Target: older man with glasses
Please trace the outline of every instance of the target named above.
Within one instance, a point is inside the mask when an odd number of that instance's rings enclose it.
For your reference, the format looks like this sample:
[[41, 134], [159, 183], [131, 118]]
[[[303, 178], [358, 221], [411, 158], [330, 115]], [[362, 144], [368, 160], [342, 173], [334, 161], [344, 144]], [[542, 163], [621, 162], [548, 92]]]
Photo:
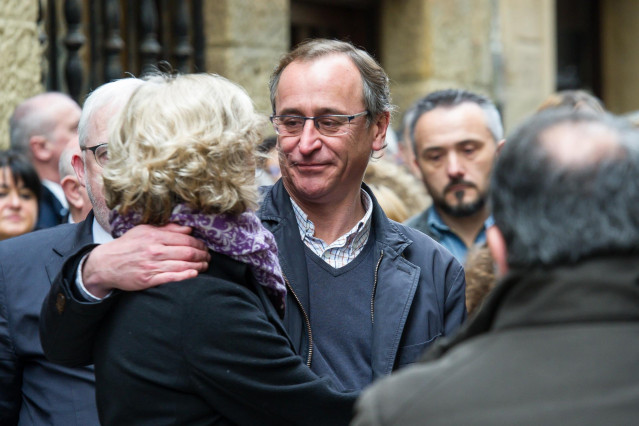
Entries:
[[[414, 361], [435, 340], [456, 330], [465, 318], [463, 268], [447, 251], [420, 232], [389, 220], [362, 179], [370, 158], [383, 150], [392, 109], [388, 79], [384, 71], [370, 55], [344, 41], [312, 40], [302, 44], [282, 58], [270, 81], [273, 115], [271, 119], [277, 134], [282, 178], [266, 191], [258, 213], [263, 223], [275, 236], [279, 249], [279, 257], [288, 290], [284, 323], [297, 352], [317, 375], [328, 377], [342, 390], [360, 390], [377, 378]], [[131, 262], [130, 254], [148, 251], [144, 236], [153, 231], [134, 229], [113, 242], [95, 248], [86, 259], [81, 276], [94, 296], [104, 296], [114, 289], [137, 290], [175, 279], [162, 268], [151, 255], [147, 262]], [[65, 328], [56, 346], [75, 345], [84, 338], [80, 329], [74, 337], [72, 328]], [[104, 309], [82, 304], [85, 322], [97, 322]], [[67, 308], [63, 316], [74, 316], [73, 310]], [[73, 281], [73, 271], [68, 271], [67, 282]], [[184, 271], [172, 263], [167, 269]], [[191, 248], [195, 259], [198, 250]]]

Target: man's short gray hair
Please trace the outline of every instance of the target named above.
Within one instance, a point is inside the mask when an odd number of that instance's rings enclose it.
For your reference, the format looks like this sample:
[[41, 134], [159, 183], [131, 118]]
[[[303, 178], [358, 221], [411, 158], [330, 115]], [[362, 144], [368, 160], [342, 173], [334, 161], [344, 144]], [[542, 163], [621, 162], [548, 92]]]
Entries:
[[447, 89], [433, 92], [415, 102], [411, 108], [407, 111], [410, 129], [410, 137], [413, 149], [416, 154], [415, 128], [419, 119], [422, 115], [439, 107], [446, 108], [450, 108], [458, 106], [464, 103], [473, 103], [479, 106], [485, 114], [485, 123], [493, 138], [496, 143], [503, 139], [503, 127], [500, 114], [494, 103], [487, 97], [462, 89]]
[[[106, 107], [118, 109], [129, 100], [132, 93], [139, 87], [145, 83], [145, 80], [136, 78], [125, 78], [103, 84], [93, 91], [90, 94], [85, 100], [78, 126], [78, 134], [80, 147], [86, 147], [89, 129], [89, 125], [92, 121], [92, 115]], [[101, 144], [108, 141], [100, 141]]]
[[372, 122], [381, 114], [386, 112], [393, 113], [394, 107], [391, 102], [389, 79], [384, 70], [370, 54], [363, 50], [356, 47], [352, 44], [344, 41], [323, 39], [313, 39], [301, 43], [293, 50], [283, 56], [274, 71], [269, 82], [270, 96], [273, 114], [276, 114], [276, 105], [275, 100], [280, 77], [286, 67], [295, 61], [311, 61], [332, 54], [345, 54], [351, 59], [360, 72], [363, 85], [363, 99], [366, 109], [370, 114], [367, 118], [368, 123]]
[[50, 113], [61, 102], [76, 103], [73, 99], [64, 93], [56, 92], [46, 92], [34, 96], [25, 100], [16, 107], [9, 121], [10, 133], [10, 148], [27, 154], [30, 153], [29, 142], [32, 136], [39, 135], [48, 136], [51, 131], [55, 128], [56, 123], [52, 118]]

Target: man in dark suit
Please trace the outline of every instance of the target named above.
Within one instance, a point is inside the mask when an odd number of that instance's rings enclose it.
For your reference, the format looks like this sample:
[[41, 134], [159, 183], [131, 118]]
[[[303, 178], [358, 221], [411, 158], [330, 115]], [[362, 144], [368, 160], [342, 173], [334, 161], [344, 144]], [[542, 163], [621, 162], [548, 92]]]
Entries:
[[77, 103], [66, 94], [55, 92], [48, 92], [31, 97], [17, 106], [10, 119], [10, 139], [11, 147], [27, 154], [37, 172], [42, 184], [38, 218], [35, 229], [43, 229], [63, 223], [66, 217], [68, 206], [61, 187], [59, 183], [60, 179], [58, 167], [60, 156], [70, 140], [76, 136], [81, 110]]
[[[75, 224], [63, 225], [17, 237], [0, 243], [0, 425], [98, 425], [92, 367], [68, 368], [51, 363], [44, 356], [38, 333], [40, 309], [54, 279], [60, 270], [64, 259], [77, 247], [93, 243], [97, 244], [109, 241], [108, 213], [102, 193], [101, 172], [98, 155], [94, 155], [95, 147], [106, 141], [108, 121], [117, 109], [122, 107], [132, 91], [143, 82], [136, 79], [126, 79], [100, 86], [87, 100], [80, 121], [80, 142], [84, 153], [72, 155], [72, 163], [81, 183], [87, 187], [94, 210], [85, 221]], [[63, 309], [64, 300], [60, 300], [57, 307]]]

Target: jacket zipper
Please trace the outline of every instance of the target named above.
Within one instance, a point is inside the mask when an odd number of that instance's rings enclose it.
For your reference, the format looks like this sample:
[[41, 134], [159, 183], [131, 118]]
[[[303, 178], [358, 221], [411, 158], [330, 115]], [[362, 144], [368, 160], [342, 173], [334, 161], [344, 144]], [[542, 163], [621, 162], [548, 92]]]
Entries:
[[383, 250], [382, 250], [380, 254], [380, 257], [378, 261], [375, 269], [374, 280], [374, 284], [371, 301], [371, 323], [374, 324], [374, 303], [378, 278], [378, 273], [381, 262], [384, 255]]
[[284, 278], [287, 287], [293, 296], [302, 312], [305, 321], [309, 339], [309, 347], [306, 365], [310, 368], [311, 366], [311, 362], [313, 351], [313, 341], [310, 320], [301, 303], [298, 297], [289, 282], [285, 275]]

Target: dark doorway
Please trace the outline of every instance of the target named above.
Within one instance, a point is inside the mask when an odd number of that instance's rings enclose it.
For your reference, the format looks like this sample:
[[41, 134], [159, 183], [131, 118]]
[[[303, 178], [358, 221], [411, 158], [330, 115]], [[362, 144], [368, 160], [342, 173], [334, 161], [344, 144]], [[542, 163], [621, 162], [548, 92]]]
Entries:
[[557, 90], [564, 90], [583, 89], [588, 91], [601, 98], [601, 81], [600, 0], [556, 0], [557, 38]]
[[364, 49], [377, 58], [379, 58], [378, 52], [379, 40], [378, 34], [379, 22], [379, 0], [291, 0], [291, 47], [306, 39], [319, 37], [334, 39], [346, 40]]

